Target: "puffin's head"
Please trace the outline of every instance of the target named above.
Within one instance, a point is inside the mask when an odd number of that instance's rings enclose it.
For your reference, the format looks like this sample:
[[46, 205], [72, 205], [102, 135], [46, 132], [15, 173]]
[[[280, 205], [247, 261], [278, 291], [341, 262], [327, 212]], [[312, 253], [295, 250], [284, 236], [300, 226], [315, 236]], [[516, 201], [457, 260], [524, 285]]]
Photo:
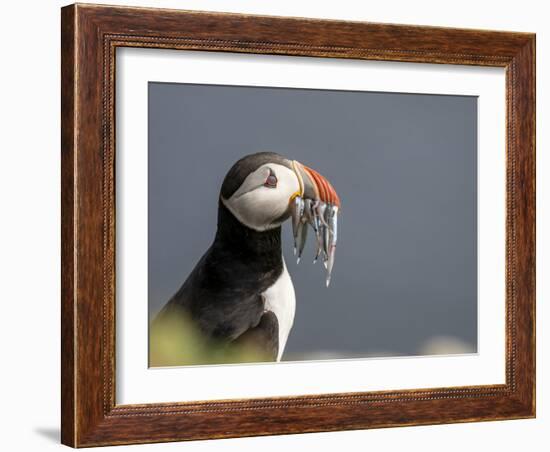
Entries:
[[265, 231], [279, 227], [287, 218], [292, 217], [295, 246], [299, 261], [306, 240], [307, 224], [311, 225], [317, 236], [317, 253], [315, 261], [321, 254], [328, 270], [327, 285], [330, 279], [330, 272], [333, 263], [337, 234], [337, 216], [341, 201], [329, 181], [315, 171], [294, 160], [290, 160], [270, 151], [245, 156], [234, 164], [226, 176], [222, 185], [220, 196], [221, 201], [232, 214], [244, 225], [257, 231]]

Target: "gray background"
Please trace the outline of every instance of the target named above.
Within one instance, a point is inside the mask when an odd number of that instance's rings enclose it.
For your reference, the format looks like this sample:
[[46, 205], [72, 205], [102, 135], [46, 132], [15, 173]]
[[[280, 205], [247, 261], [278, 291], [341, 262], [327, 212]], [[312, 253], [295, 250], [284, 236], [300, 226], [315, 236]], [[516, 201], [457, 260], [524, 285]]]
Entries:
[[152, 317], [177, 290], [211, 242], [215, 234], [218, 194], [224, 175], [235, 161], [246, 154], [268, 149], [310, 166], [329, 178], [342, 200], [336, 261], [330, 288], [325, 288], [323, 265], [312, 265], [313, 240], [309, 240], [303, 261], [297, 266], [293, 256], [290, 224], [284, 226], [283, 249], [296, 292], [297, 302], [295, 322], [288, 341], [284, 360], [364, 356], [389, 356], [475, 352], [477, 348], [477, 127], [477, 101], [476, 97], [155, 83], [149, 83], [149, 313]]

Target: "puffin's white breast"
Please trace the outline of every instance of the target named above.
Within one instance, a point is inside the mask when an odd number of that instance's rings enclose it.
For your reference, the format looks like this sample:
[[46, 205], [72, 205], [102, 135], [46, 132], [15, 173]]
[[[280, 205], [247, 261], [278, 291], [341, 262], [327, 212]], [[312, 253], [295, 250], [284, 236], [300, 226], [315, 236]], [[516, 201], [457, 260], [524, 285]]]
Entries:
[[295, 313], [295, 307], [296, 305], [294, 288], [283, 257], [283, 270], [280, 276], [275, 283], [262, 294], [265, 300], [265, 309], [274, 313], [278, 319], [279, 333], [279, 344], [277, 361], [280, 361], [287, 341], [288, 336], [293, 324]]

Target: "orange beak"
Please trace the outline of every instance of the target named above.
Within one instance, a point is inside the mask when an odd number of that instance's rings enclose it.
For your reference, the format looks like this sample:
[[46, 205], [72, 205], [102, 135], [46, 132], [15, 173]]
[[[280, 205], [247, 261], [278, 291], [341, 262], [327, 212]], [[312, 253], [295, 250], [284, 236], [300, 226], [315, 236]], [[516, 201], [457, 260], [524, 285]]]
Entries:
[[297, 194], [304, 198], [321, 201], [332, 206], [341, 207], [341, 202], [339, 196], [330, 182], [326, 178], [316, 171], [296, 161], [293, 161], [293, 166], [300, 182], [300, 187], [301, 193]]

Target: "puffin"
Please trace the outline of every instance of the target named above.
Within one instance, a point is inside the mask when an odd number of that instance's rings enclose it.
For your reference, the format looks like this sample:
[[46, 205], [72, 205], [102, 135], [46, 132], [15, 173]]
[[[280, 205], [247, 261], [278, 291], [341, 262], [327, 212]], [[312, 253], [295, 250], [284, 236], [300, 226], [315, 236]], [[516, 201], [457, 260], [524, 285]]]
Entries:
[[295, 317], [296, 299], [294, 288], [283, 257], [281, 238], [281, 227], [287, 220], [292, 222], [295, 254], [299, 263], [306, 241], [308, 228], [313, 230], [316, 243], [315, 261], [321, 258], [326, 269], [326, 286], [330, 283], [337, 240], [337, 220], [340, 207], [340, 199], [330, 182], [316, 171], [295, 160], [291, 160], [273, 152], [260, 152], [244, 156], [233, 165], [223, 180], [218, 201], [217, 229], [213, 241], [179, 289], [168, 301], [154, 319], [152, 325], [162, 328], [163, 322], [177, 316], [185, 316], [200, 333], [201, 338], [219, 351], [252, 348], [260, 353], [261, 361], [281, 361]]

